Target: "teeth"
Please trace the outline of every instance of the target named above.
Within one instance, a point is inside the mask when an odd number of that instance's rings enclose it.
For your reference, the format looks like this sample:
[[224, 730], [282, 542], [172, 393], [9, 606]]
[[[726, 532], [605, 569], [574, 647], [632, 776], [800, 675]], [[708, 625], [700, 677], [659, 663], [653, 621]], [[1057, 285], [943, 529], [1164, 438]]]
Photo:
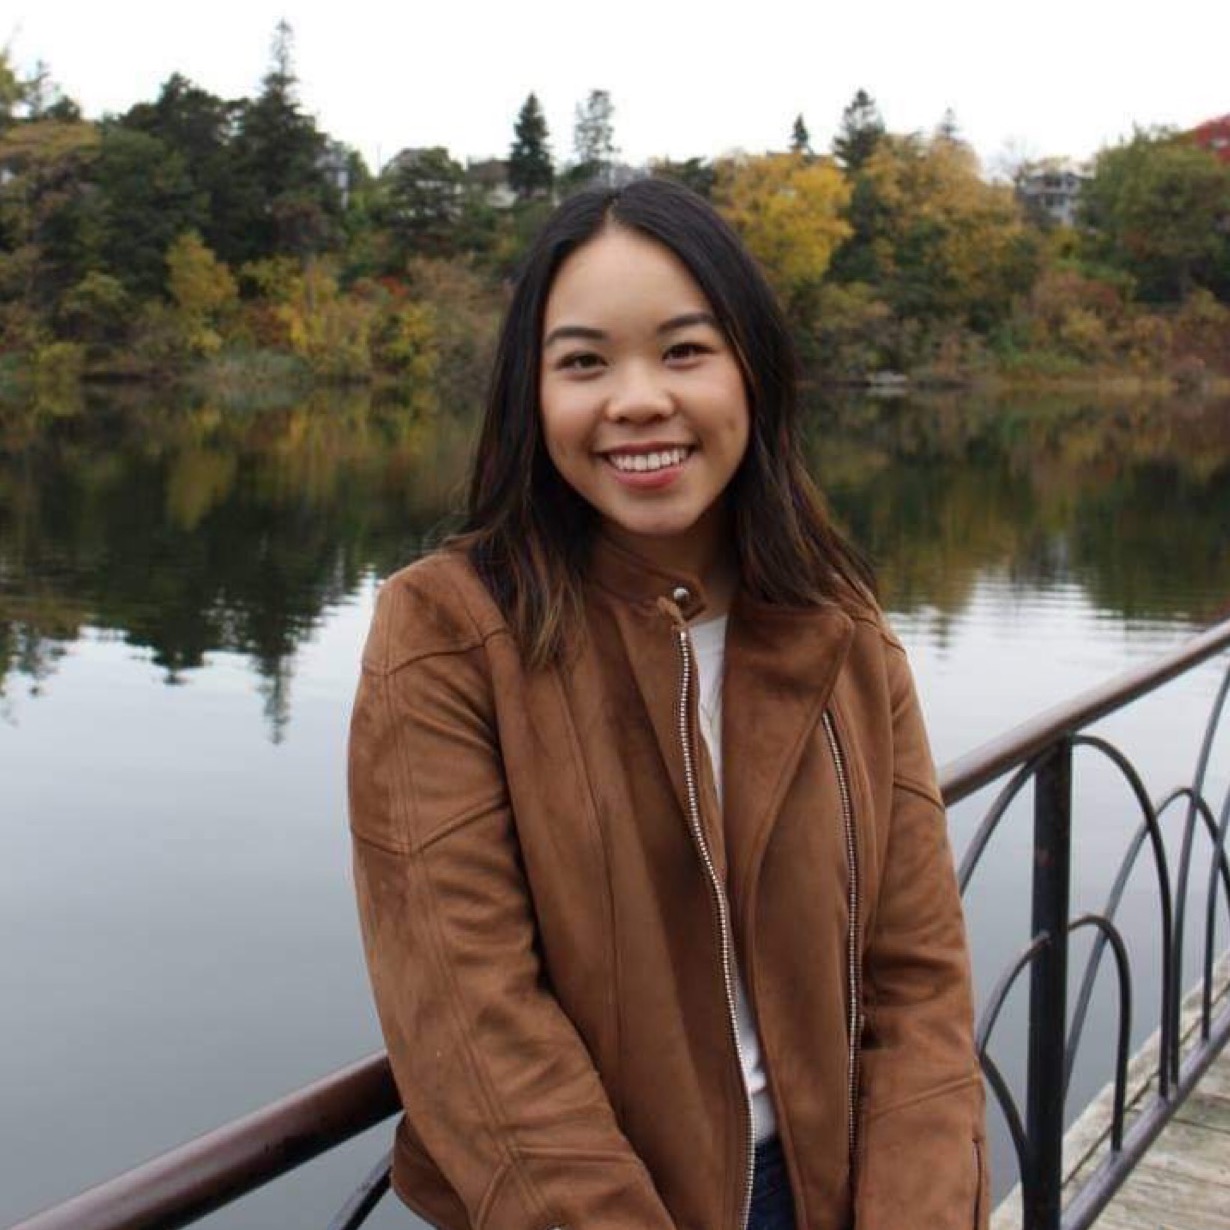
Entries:
[[681, 447], [644, 454], [609, 454], [609, 459], [616, 468], [625, 472], [650, 472], [671, 466], [682, 464], [691, 450]]

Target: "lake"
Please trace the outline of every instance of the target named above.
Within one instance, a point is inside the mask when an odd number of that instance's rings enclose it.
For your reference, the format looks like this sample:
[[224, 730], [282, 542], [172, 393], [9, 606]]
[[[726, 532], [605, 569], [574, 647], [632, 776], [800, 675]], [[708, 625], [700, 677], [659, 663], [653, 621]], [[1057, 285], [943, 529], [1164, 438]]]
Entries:
[[[0, 409], [0, 1209], [3, 1225], [310, 1081], [381, 1045], [366, 982], [351, 892], [344, 792], [344, 741], [356, 667], [378, 579], [424, 549], [462, 492], [471, 428], [465, 417], [424, 419], [407, 400], [351, 391], [232, 404], [113, 391]], [[809, 408], [808, 453], [837, 518], [876, 560], [886, 608], [909, 649], [940, 764], [1079, 690], [1142, 662], [1230, 612], [1230, 402], [947, 396], [814, 402]], [[1101, 726], [1140, 762], [1155, 793], [1188, 778], [1224, 663], [1206, 665]], [[1027, 937], [1030, 836], [1023, 808], [991, 849], [966, 901], [981, 992]], [[205, 1223], [216, 1228], [324, 1224], [381, 1151], [387, 1126]], [[1136, 820], [1125, 790], [1096, 765], [1078, 768], [1078, 908], [1098, 906]], [[1129, 931], [1143, 946], [1135, 1000], [1139, 1036], [1155, 1021], [1156, 980], [1146, 970], [1154, 901], [1141, 874], [1128, 892]], [[1071, 1113], [1108, 1078], [1109, 993], [1095, 1002], [1091, 1049], [1069, 1097]], [[1018, 1076], [1019, 1002], [997, 1035], [1003, 1069]], [[1219, 804], [1230, 777], [1230, 730], [1222, 730], [1213, 785]], [[981, 812], [967, 803], [952, 815], [954, 845], [961, 850]], [[995, 1114], [997, 1188], [1014, 1181]], [[371, 1226], [415, 1225], [389, 1200]]]

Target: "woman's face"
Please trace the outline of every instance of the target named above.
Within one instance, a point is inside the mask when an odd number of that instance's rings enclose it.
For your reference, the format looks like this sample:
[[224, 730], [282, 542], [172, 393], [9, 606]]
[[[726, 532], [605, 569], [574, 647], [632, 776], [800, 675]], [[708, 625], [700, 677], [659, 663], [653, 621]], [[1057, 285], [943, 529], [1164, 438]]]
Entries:
[[634, 231], [612, 224], [562, 262], [546, 303], [540, 373], [540, 404], [547, 452], [559, 473], [599, 514], [612, 536], [686, 568], [710, 562], [723, 540], [722, 496], [748, 448], [749, 410], [740, 366], [702, 291], [682, 263], [668, 249]]

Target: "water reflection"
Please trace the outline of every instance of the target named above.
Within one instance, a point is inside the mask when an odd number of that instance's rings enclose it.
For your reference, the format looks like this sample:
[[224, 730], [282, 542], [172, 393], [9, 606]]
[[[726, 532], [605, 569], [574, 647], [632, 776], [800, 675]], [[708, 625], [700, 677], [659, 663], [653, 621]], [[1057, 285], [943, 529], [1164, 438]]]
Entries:
[[[296, 653], [330, 608], [354, 593], [365, 575], [384, 573], [415, 554], [458, 496], [471, 432], [469, 417], [427, 412], [413, 398], [360, 390], [236, 405], [110, 393], [60, 405], [0, 408], [0, 698], [19, 681], [37, 696], [66, 648], [91, 626], [147, 650], [168, 684], [180, 683], [216, 650], [244, 654], [261, 681], [270, 734], [279, 739], [290, 714], [289, 686]], [[1202, 624], [1223, 612], [1230, 586], [1230, 403], [946, 398], [818, 401], [810, 409], [809, 453], [838, 517], [877, 560], [891, 610], [929, 615], [938, 642], [989, 572], [1035, 591], [1077, 583], [1097, 608], [1126, 617]]]
[[454, 497], [468, 445], [468, 426], [454, 417], [423, 418], [406, 400], [342, 392], [258, 410], [109, 397], [51, 417], [33, 410], [0, 412], [0, 695], [20, 676], [36, 694], [64, 648], [88, 626], [117, 633], [128, 643], [148, 649], [169, 684], [179, 683], [213, 651], [227, 650], [244, 654], [261, 679], [271, 731], [277, 738], [289, 715], [287, 687], [297, 649], [330, 607], [355, 592], [364, 574], [385, 571], [412, 555]]

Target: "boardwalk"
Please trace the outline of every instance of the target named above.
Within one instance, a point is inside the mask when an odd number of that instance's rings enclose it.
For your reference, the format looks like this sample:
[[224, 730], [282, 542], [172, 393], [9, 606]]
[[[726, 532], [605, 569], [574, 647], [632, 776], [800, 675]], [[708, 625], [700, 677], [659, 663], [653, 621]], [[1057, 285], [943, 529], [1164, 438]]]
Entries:
[[1096, 1223], [1095, 1230], [1230, 1230], [1230, 1048], [1225, 1049], [1204, 1076], [1196, 1090], [1177, 1111], [1169, 1124]]
[[[1094, 1224], [1094, 1230], [1230, 1230], [1230, 1045], [1223, 1050]], [[1085, 1111], [1064, 1137], [1065, 1197], [1078, 1190], [1102, 1160], [1107, 1149], [1112, 1091], [1109, 1086]], [[1129, 1067], [1127, 1123], [1134, 1121], [1134, 1111], [1156, 1097], [1156, 1035], [1139, 1051]], [[1020, 1191], [1013, 1191], [995, 1212], [992, 1230], [1017, 1230], [1020, 1226]], [[1230, 1001], [1230, 955], [1220, 961], [1213, 983], [1220, 989], [1213, 1005], [1214, 1018]], [[1193, 994], [1185, 1001], [1180, 1024], [1184, 1041], [1196, 1038], [1198, 997]]]

